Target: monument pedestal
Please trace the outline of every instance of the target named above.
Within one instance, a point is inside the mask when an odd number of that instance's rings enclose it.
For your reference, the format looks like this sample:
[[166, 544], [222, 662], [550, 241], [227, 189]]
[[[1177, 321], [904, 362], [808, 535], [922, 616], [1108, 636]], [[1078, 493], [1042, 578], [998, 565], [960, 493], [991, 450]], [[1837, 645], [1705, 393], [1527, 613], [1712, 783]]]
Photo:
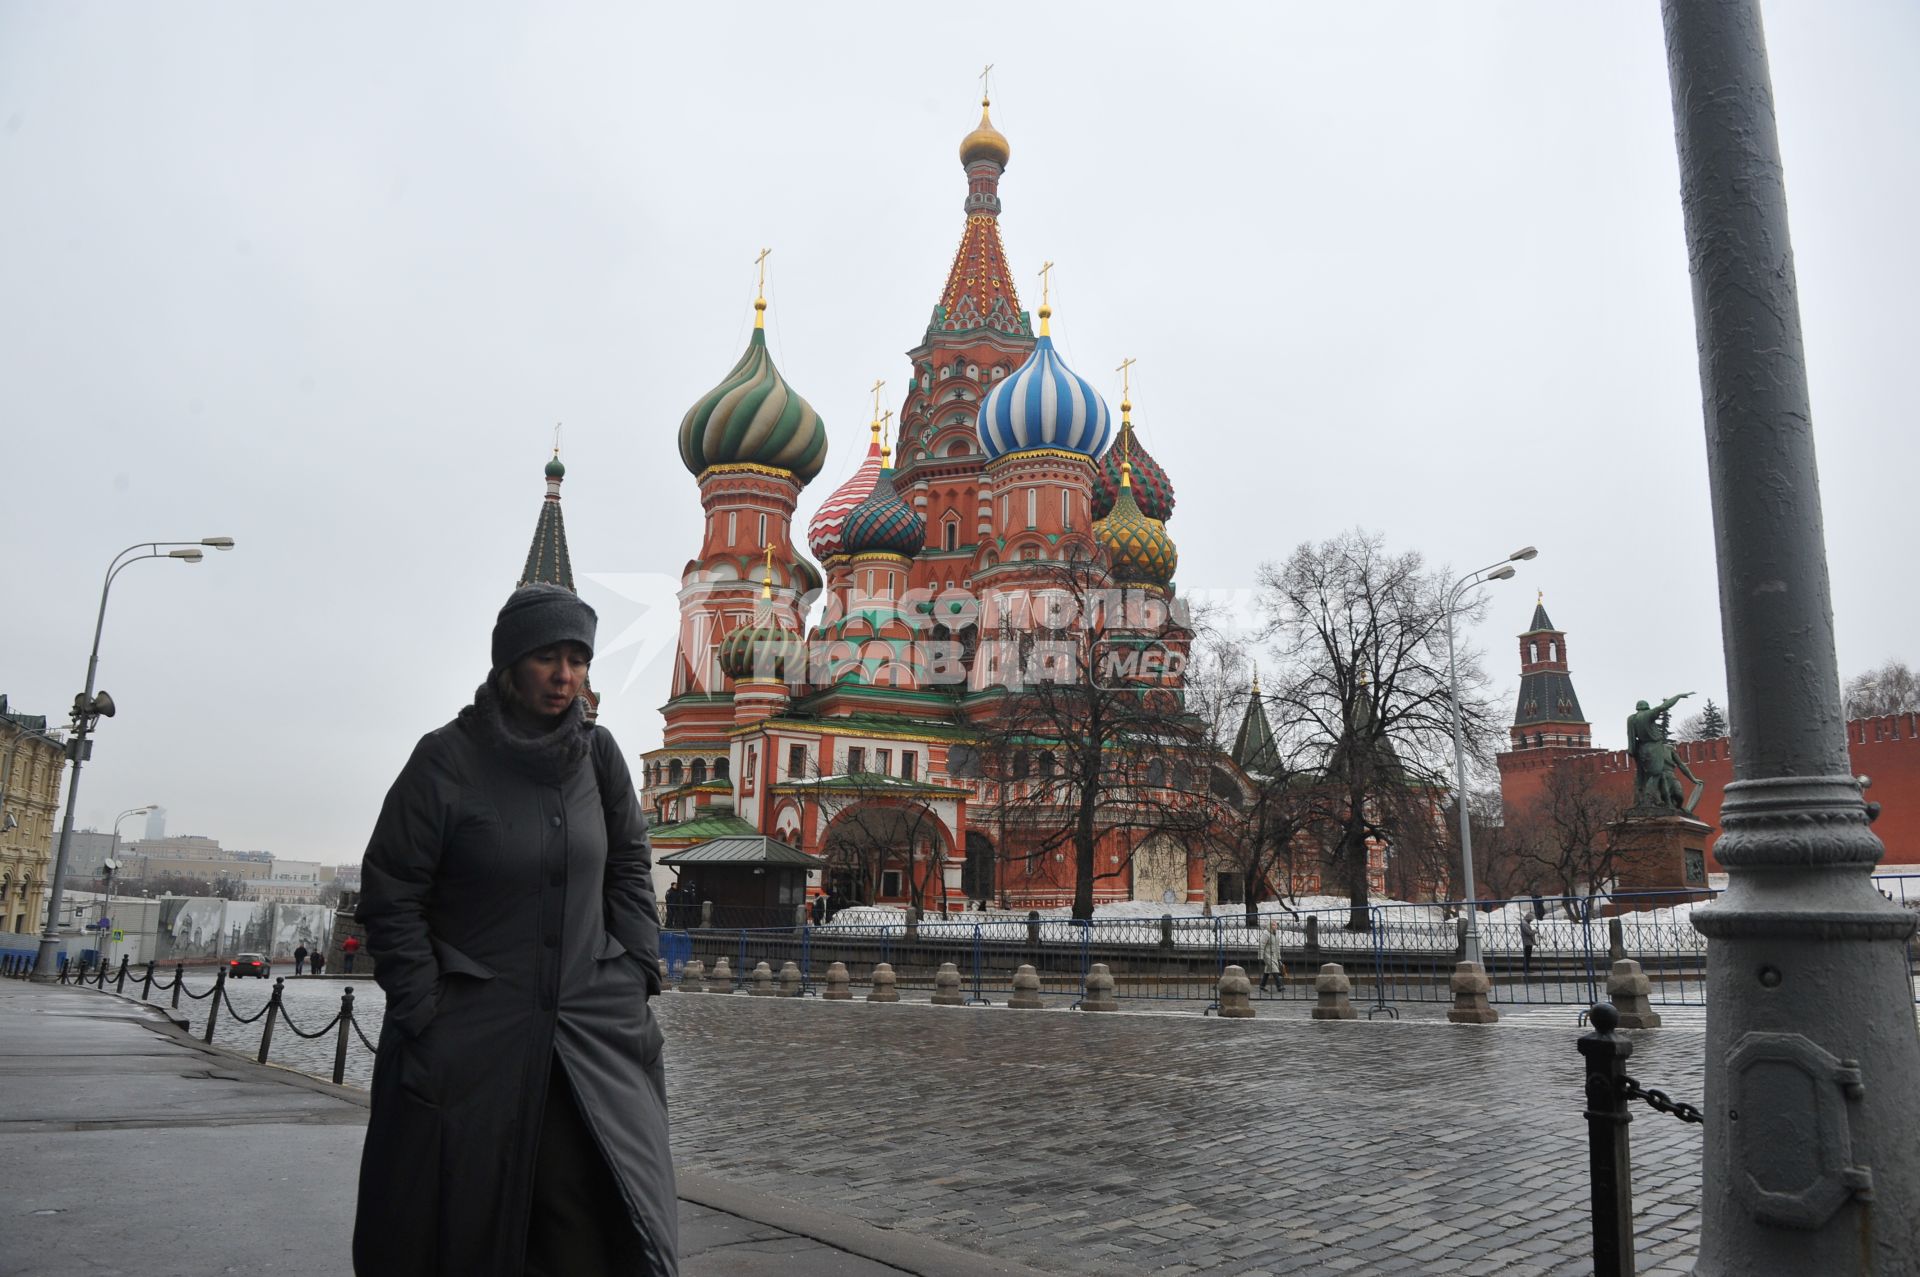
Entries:
[[[1609, 844], [1613, 858], [1616, 902], [1613, 913], [1627, 906], [1619, 898], [1640, 893], [1694, 892], [1686, 899], [1708, 900], [1706, 846], [1710, 825], [1668, 807], [1636, 807], [1608, 828]], [[1664, 896], [1657, 903], [1681, 903], [1682, 897]]]

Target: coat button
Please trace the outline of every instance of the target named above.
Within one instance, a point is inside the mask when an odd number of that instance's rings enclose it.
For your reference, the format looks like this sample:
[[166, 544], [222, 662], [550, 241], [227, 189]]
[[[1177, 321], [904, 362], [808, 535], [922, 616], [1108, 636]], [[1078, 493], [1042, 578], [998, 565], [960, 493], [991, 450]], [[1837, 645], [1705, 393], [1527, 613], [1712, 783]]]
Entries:
[[561, 827], [562, 821], [560, 816], [556, 815], [550, 818], [550, 823], [553, 828], [557, 828]]

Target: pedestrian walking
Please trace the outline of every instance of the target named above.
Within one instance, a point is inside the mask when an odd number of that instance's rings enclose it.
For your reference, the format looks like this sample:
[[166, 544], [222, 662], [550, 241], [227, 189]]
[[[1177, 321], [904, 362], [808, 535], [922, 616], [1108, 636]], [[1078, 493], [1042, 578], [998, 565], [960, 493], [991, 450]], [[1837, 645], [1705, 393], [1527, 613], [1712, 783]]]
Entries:
[[1536, 933], [1534, 921], [1523, 913], [1520, 919], [1519, 925], [1523, 954], [1523, 978], [1530, 976], [1531, 959], [1536, 943]]
[[1284, 983], [1288, 973], [1283, 958], [1282, 945], [1277, 920], [1269, 920], [1265, 933], [1261, 936], [1259, 949], [1262, 966], [1262, 973], [1258, 991], [1265, 993], [1271, 980], [1277, 992], [1284, 992]]
[[588, 722], [583, 696], [597, 621], [591, 608], [562, 586], [529, 585], [510, 595], [493, 629], [491, 673], [459, 717], [422, 738], [389, 792], [366, 851], [358, 912], [387, 1004], [371, 1087], [371, 1114], [360, 1170], [353, 1254], [358, 1277], [677, 1277], [676, 1193], [668, 1143], [662, 1033], [647, 1000], [660, 991], [658, 931], [646, 823], [626, 762], [608, 730]]
[[349, 974], [353, 973], [355, 957], [362, 943], [357, 936], [349, 935], [342, 941], [342, 956], [344, 972]]
[[826, 912], [826, 896], [816, 894], [810, 906], [810, 917], [813, 925], [818, 926], [825, 920]]
[[324, 947], [318, 947], [310, 951], [310, 971], [313, 976], [319, 976], [324, 974], [326, 962], [326, 953]]
[[309, 953], [303, 942], [294, 949], [293, 954], [296, 976], [303, 974], [303, 968]]

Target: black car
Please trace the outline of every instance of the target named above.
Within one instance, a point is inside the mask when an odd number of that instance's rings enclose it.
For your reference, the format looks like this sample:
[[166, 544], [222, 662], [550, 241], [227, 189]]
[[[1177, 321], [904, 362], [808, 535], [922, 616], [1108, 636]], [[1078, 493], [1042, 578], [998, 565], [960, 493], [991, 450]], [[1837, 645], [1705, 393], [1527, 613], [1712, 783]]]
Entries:
[[230, 962], [229, 973], [230, 977], [249, 976], [264, 978], [270, 977], [270, 963], [265, 955], [254, 953], [244, 953], [235, 956]]

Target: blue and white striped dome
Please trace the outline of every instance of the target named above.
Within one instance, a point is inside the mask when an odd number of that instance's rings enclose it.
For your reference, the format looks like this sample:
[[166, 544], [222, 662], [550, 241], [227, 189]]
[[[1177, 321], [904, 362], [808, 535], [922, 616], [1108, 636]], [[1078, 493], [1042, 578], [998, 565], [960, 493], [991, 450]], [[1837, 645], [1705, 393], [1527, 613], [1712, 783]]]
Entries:
[[1032, 353], [1019, 369], [992, 389], [982, 401], [976, 432], [989, 459], [1020, 451], [1041, 448], [1068, 450], [1096, 458], [1107, 448], [1110, 432], [1110, 412], [1106, 403], [1087, 381], [1067, 368], [1044, 329]]

